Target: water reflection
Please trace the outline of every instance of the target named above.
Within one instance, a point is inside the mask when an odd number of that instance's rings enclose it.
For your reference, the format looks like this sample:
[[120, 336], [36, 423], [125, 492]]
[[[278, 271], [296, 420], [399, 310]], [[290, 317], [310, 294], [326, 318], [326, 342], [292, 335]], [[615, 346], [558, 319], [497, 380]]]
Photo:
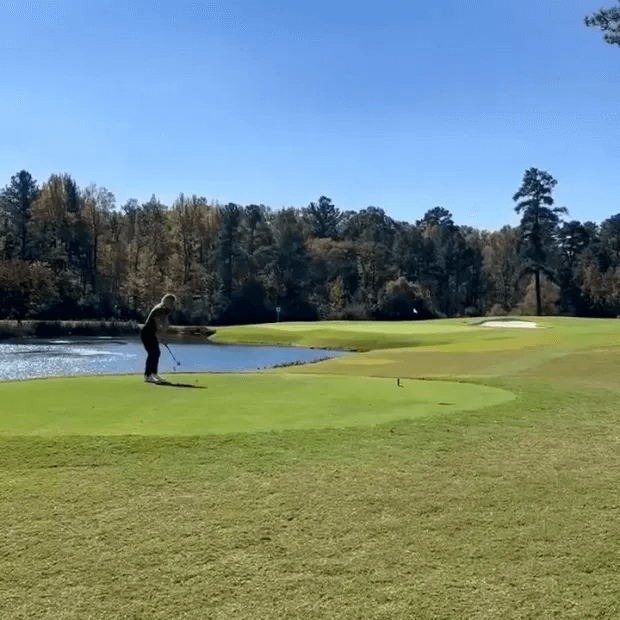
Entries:
[[[56, 339], [41, 339], [26, 341], [0, 342], [0, 380], [34, 377], [106, 373], [143, 372], [146, 355], [138, 338], [100, 337], [68, 337]], [[165, 372], [175, 368], [179, 371], [237, 371], [257, 369], [285, 363], [314, 361], [321, 358], [340, 356], [343, 352], [292, 347], [260, 346], [215, 344], [201, 341], [175, 341], [168, 344], [180, 364], [177, 368], [166, 347], [161, 346], [160, 371]]]

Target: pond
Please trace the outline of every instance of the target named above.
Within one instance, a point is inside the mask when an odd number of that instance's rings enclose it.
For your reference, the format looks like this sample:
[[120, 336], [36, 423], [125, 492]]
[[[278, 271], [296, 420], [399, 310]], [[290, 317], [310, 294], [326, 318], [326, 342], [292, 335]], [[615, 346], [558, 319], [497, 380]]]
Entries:
[[[106, 373], [143, 373], [146, 355], [139, 338], [117, 337], [69, 337], [53, 339], [42, 339], [0, 342], [0, 380], [34, 377]], [[175, 340], [168, 344], [175, 358], [181, 363], [177, 366], [167, 348], [161, 345], [160, 373], [176, 371], [239, 371], [259, 369], [280, 364], [315, 361], [319, 359], [344, 355], [341, 351], [292, 347], [220, 344], [193, 340]]]

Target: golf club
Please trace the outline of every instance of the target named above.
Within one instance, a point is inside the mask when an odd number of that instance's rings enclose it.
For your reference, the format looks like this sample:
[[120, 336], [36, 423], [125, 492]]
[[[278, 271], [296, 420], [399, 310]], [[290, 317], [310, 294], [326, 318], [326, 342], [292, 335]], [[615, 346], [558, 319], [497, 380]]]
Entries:
[[[168, 350], [170, 354], [176, 363], [176, 366], [180, 366], [180, 363], [176, 358], [172, 352], [167, 344], [163, 343], [164, 345]], [[175, 370], [176, 368], [176, 367], [172, 369]]]

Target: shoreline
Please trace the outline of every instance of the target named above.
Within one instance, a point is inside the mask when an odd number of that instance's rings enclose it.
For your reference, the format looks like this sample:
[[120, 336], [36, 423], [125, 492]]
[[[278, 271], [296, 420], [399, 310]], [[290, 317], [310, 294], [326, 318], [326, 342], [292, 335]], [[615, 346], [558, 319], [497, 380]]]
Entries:
[[[0, 320], [0, 341], [15, 338], [43, 338], [72, 335], [85, 336], [96, 336], [109, 335], [113, 336], [130, 335], [138, 335], [142, 324], [132, 321], [117, 321], [113, 320], [91, 321], [42, 320]], [[190, 325], [186, 326], [178, 325], [171, 325], [166, 333], [168, 337], [186, 338], [191, 337], [207, 339], [217, 331], [207, 326]]]

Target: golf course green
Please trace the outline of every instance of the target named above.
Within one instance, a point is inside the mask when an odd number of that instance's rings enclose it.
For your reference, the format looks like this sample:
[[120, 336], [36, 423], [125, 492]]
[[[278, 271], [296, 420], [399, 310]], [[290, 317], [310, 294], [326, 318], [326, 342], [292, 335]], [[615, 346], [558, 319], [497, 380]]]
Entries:
[[[451, 411], [466, 411], [504, 402], [515, 398], [510, 392], [496, 388], [471, 384], [440, 381], [403, 381], [399, 386], [395, 380], [338, 376], [239, 373], [230, 375], [216, 374], [194, 380], [194, 385], [206, 384], [209, 390], [194, 390], [138, 383], [135, 376], [114, 376], [43, 380], [36, 382], [19, 381], [12, 385], [0, 385], [0, 390], [8, 388], [10, 412], [1, 417], [0, 435], [38, 435], [47, 436], [70, 435], [199, 435], [220, 433], [369, 425]], [[194, 375], [177, 375], [173, 378], [191, 382]]]
[[0, 618], [291, 618], [504, 618], [620, 618], [620, 495], [620, 321], [558, 317], [518, 317], [538, 326], [527, 330], [500, 320], [486, 327], [482, 318], [427, 321], [283, 323], [218, 328], [214, 340], [224, 342], [276, 343], [348, 349], [350, 354], [316, 363], [245, 373], [190, 373], [170, 377], [205, 390], [143, 384], [139, 375], [110, 375], [0, 382]]

